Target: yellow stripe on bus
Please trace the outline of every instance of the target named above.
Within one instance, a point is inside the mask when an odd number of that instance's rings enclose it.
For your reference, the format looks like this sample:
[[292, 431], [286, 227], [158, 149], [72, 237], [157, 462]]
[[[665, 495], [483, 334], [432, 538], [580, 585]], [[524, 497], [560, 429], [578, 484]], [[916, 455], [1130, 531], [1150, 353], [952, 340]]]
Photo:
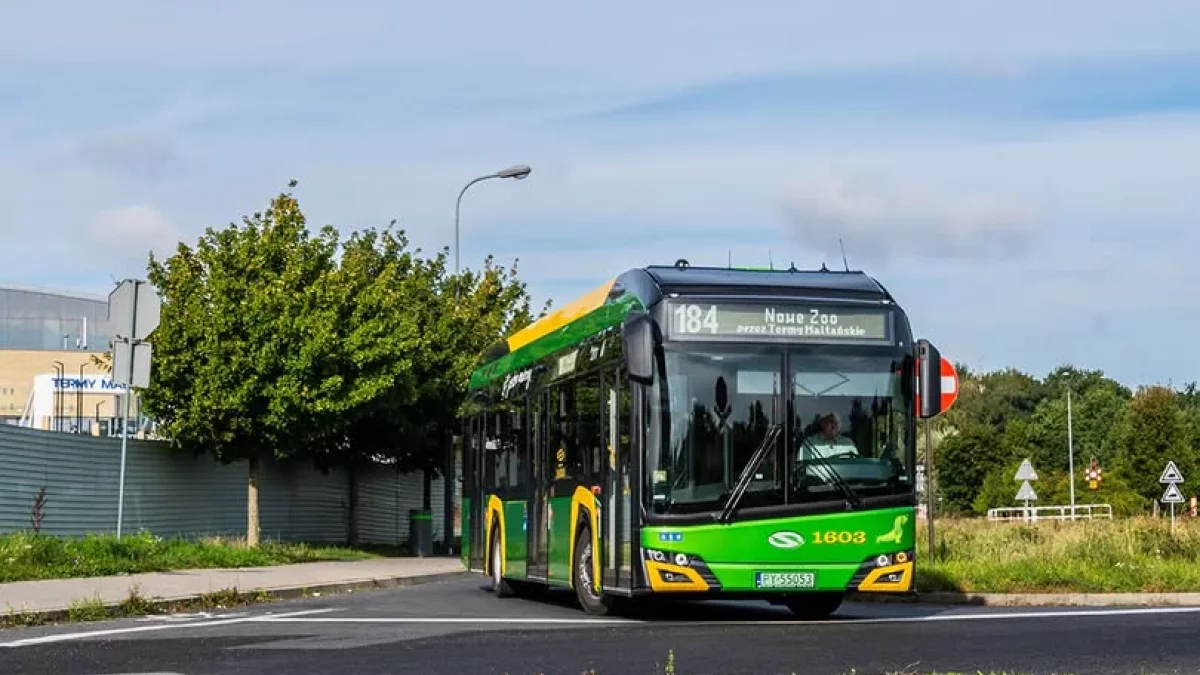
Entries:
[[604, 305], [615, 282], [614, 278], [528, 326], [508, 338], [507, 342], [510, 353], [565, 326], [571, 322], [587, 314]]

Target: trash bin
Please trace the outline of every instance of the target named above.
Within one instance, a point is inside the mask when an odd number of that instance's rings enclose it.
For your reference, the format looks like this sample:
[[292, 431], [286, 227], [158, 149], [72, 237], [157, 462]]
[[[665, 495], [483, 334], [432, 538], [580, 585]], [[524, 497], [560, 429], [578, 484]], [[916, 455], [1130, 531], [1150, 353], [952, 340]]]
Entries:
[[410, 524], [409, 537], [409, 549], [419, 557], [431, 556], [433, 552], [432, 512], [427, 510], [411, 509], [409, 513]]

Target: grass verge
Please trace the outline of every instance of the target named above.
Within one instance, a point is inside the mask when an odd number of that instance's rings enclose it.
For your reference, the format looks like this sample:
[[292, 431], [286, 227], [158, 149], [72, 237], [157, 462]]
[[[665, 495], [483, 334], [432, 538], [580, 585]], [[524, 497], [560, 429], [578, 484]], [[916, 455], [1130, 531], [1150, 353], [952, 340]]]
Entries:
[[61, 538], [27, 533], [0, 534], [0, 583], [29, 580], [101, 576], [186, 569], [202, 569], [240, 567], [255, 567], [306, 562], [359, 560], [380, 557], [381, 551], [269, 541], [265, 541], [255, 548], [246, 547], [244, 540], [216, 538], [195, 540], [162, 538], [146, 533], [129, 534], [118, 541], [114, 535], [95, 535], [74, 539]]
[[225, 589], [202, 595], [192, 599], [169, 601], [145, 598], [135, 587], [124, 601], [115, 605], [107, 605], [98, 598], [77, 600], [64, 612], [22, 612], [9, 608], [8, 613], [0, 617], [0, 628], [38, 626], [65, 622], [69, 623], [97, 621], [152, 615], [165, 615], [189, 612], [213, 612], [241, 606], [271, 602], [280, 598], [267, 591], [242, 592], [235, 588]]
[[1148, 593], [1193, 592], [1200, 588], [1200, 521], [1179, 519], [1173, 533], [1168, 519], [1135, 518], [1118, 520], [1068, 521], [1043, 521], [1036, 523], [1008, 523], [971, 519], [934, 521], [938, 559], [929, 558], [923, 526], [918, 533], [917, 592], [1026, 593]]

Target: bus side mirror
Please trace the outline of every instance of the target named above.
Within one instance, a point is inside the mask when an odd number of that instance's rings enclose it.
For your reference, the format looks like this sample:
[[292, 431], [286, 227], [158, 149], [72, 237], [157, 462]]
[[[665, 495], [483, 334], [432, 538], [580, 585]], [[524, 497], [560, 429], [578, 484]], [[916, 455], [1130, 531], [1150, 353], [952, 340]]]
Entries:
[[930, 419], [941, 413], [941, 360], [940, 353], [929, 341], [922, 339], [917, 342], [918, 364], [918, 378], [919, 386], [917, 398], [918, 408], [918, 417], [922, 419]]
[[624, 351], [628, 369], [628, 375], [631, 380], [645, 384], [653, 383], [655, 338], [654, 332], [655, 324], [649, 313], [639, 312], [630, 315], [624, 320], [623, 331]]

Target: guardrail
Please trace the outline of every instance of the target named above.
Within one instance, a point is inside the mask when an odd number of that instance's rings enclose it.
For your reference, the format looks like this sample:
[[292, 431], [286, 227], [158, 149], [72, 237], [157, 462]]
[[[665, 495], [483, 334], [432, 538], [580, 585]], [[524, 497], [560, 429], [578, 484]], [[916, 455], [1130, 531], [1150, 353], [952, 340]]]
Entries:
[[1103, 518], [1112, 519], [1112, 507], [1108, 504], [1085, 504], [1072, 506], [1068, 505], [1057, 506], [1017, 507], [994, 508], [988, 510], [987, 517], [989, 521], [1013, 521], [1034, 522], [1040, 520], [1071, 520]]

